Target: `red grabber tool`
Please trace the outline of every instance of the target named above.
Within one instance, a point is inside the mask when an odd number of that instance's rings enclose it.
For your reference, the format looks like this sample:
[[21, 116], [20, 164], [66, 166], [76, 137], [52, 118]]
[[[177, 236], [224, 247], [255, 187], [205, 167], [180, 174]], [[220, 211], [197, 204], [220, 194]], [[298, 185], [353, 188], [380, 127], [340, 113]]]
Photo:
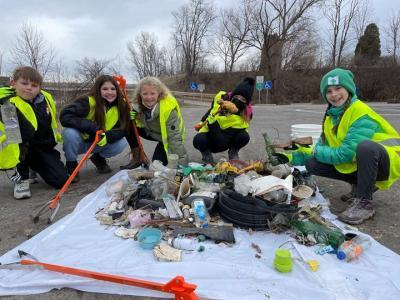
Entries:
[[50, 200], [50, 201], [45, 203], [32, 217], [35, 224], [39, 221], [40, 216], [50, 212], [50, 215], [48, 219], [48, 224], [52, 223], [53, 220], [59, 209], [60, 205], [59, 201], [61, 197], [69, 186], [72, 181], [75, 177], [84, 163], [92, 152], [101, 138], [101, 134], [105, 131], [100, 130], [96, 132], [95, 139], [90, 147], [84, 155], [75, 169], [69, 177], [54, 199]]
[[195, 300], [199, 299], [195, 292], [194, 292], [197, 286], [186, 282], [182, 276], [176, 276], [168, 282], [164, 284], [145, 280], [103, 273], [87, 270], [74, 268], [60, 265], [50, 264], [38, 261], [36, 258], [22, 250], [17, 250], [20, 257], [26, 256], [31, 259], [23, 259], [15, 263], [0, 265], [0, 269], [19, 269], [23, 266], [35, 266], [50, 271], [99, 280], [132, 286], [174, 294], [176, 300]]
[[[144, 151], [143, 145], [142, 145], [139, 133], [134, 120], [132, 120], [132, 125], [133, 129], [138, 145], [140, 153], [142, 163], [147, 166], [149, 161]], [[126, 86], [126, 82], [125, 78], [121, 75], [119, 76], [115, 75], [112, 77], [116, 80], [120, 87], [123, 94], [125, 100], [130, 110], [131, 110], [131, 106], [127, 95]]]

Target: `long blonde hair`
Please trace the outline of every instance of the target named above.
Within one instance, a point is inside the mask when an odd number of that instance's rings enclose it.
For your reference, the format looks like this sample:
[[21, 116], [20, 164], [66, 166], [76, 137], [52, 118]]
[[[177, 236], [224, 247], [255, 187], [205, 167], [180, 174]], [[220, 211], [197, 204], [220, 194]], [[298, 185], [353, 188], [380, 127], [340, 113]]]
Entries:
[[164, 83], [161, 82], [158, 78], [149, 76], [145, 77], [139, 81], [134, 92], [134, 102], [138, 103], [139, 108], [139, 112], [142, 112], [144, 107], [141, 96], [140, 95], [141, 89], [146, 85], [151, 86], [156, 88], [158, 93], [159, 93], [158, 102], [162, 99], [166, 97], [170, 92], [169, 90]]

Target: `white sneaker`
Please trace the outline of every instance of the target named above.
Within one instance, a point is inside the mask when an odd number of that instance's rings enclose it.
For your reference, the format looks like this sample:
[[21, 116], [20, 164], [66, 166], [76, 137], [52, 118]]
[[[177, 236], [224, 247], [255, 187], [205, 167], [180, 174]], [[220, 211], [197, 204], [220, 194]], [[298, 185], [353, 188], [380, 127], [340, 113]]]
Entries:
[[29, 179], [25, 180], [21, 180], [15, 183], [14, 190], [14, 198], [18, 200], [23, 199], [30, 198], [31, 196], [30, 186]]

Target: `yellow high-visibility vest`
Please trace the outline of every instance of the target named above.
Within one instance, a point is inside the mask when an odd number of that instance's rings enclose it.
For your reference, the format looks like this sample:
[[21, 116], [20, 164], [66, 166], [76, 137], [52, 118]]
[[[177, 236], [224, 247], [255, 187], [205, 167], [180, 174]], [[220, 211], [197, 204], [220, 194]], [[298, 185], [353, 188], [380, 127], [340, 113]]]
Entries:
[[[336, 136], [333, 130], [334, 125], [333, 121], [329, 116], [325, 119], [324, 128], [324, 133], [327, 141], [330, 147], [335, 148], [341, 146], [342, 143], [351, 125], [361, 117], [367, 115], [378, 123], [383, 132], [377, 132], [372, 136], [371, 140], [384, 146], [389, 156], [390, 164], [389, 176], [388, 180], [376, 182], [376, 186], [381, 189], [388, 189], [400, 176], [400, 137], [396, 130], [381, 116], [366, 104], [359, 100], [355, 100], [345, 112], [341, 119]], [[344, 174], [348, 174], [357, 171], [356, 158], [354, 157], [352, 162], [333, 165], [338, 171]]]

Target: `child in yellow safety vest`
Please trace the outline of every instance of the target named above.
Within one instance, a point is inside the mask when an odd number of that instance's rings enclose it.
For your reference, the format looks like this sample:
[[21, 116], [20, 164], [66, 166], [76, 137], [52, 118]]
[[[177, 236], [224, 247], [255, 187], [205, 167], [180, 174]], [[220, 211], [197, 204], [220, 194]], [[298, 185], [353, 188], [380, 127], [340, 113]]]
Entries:
[[[50, 93], [41, 89], [43, 79], [41, 75], [33, 68], [26, 66], [17, 68], [13, 74], [11, 82], [11, 87], [6, 87], [0, 88], [0, 105], [4, 114], [0, 122], [0, 169], [8, 169], [16, 167], [16, 171], [12, 178], [15, 182], [14, 191], [14, 199], [23, 199], [30, 198], [31, 194], [29, 178], [29, 168], [37, 172], [47, 184], [60, 189], [68, 178], [66, 170], [60, 158], [60, 153], [54, 148], [58, 142], [61, 142], [61, 135], [57, 132], [56, 110], [55, 103]], [[7, 137], [7, 125], [5, 119], [6, 115], [4, 108], [10, 104], [16, 107], [16, 111], [21, 137], [20, 142], [15, 141], [11, 142], [13, 135], [10, 130]]]
[[[239, 150], [249, 143], [250, 137], [247, 131], [249, 123], [252, 118], [252, 108], [251, 104], [255, 81], [253, 78], [248, 77], [236, 86], [232, 93], [227, 93], [223, 91], [217, 93], [211, 107], [207, 113], [202, 117], [201, 121], [206, 123], [199, 131], [193, 140], [193, 146], [201, 152], [203, 163], [214, 163], [214, 159], [211, 153], [216, 153], [228, 150], [228, 155], [229, 159], [239, 159]], [[233, 113], [228, 111], [225, 111], [221, 105], [221, 100], [231, 101], [236, 107], [237, 111]]]
[[323, 98], [328, 103], [323, 122], [321, 137], [313, 149], [307, 149], [301, 148], [292, 153], [287, 155], [293, 165], [305, 165], [310, 174], [346, 181], [352, 185], [352, 192], [342, 196], [342, 200], [350, 203], [347, 209], [339, 215], [339, 219], [350, 224], [359, 224], [373, 216], [375, 212], [372, 200], [374, 191], [378, 189], [388, 189], [400, 176], [400, 137], [398, 133], [385, 119], [357, 97], [353, 73], [348, 70], [337, 68], [324, 75], [321, 81], [320, 88]]
[[[153, 155], [152, 160], [158, 160], [167, 166], [169, 155], [174, 154], [178, 156], [178, 163], [184, 165], [188, 165], [188, 156], [184, 145], [185, 133], [185, 129], [178, 102], [165, 85], [158, 79], [154, 77], [145, 77], [138, 82], [134, 95], [134, 108], [131, 112], [131, 119], [135, 121], [140, 136], [148, 140], [154, 141], [158, 142]], [[120, 167], [123, 169], [129, 169], [137, 167], [140, 160], [139, 154], [126, 165]], [[137, 147], [137, 141], [133, 138], [128, 139], [132, 147]], [[131, 136], [134, 136], [132, 129]]]
[[[64, 142], [63, 148], [66, 159], [66, 167], [70, 175], [78, 165], [77, 160], [78, 155], [86, 152], [90, 147], [98, 130], [104, 131], [100, 140], [97, 144], [90, 159], [95, 166], [98, 173], [110, 173], [111, 169], [106, 160], [121, 153], [128, 144], [125, 138], [128, 135], [130, 126], [129, 117], [129, 108], [115, 79], [109, 75], [101, 75], [96, 79], [94, 84], [88, 94], [78, 97], [75, 101], [63, 108], [60, 115], [60, 121], [64, 128], [63, 134]], [[76, 175], [75, 182], [79, 181], [80, 178]]]

